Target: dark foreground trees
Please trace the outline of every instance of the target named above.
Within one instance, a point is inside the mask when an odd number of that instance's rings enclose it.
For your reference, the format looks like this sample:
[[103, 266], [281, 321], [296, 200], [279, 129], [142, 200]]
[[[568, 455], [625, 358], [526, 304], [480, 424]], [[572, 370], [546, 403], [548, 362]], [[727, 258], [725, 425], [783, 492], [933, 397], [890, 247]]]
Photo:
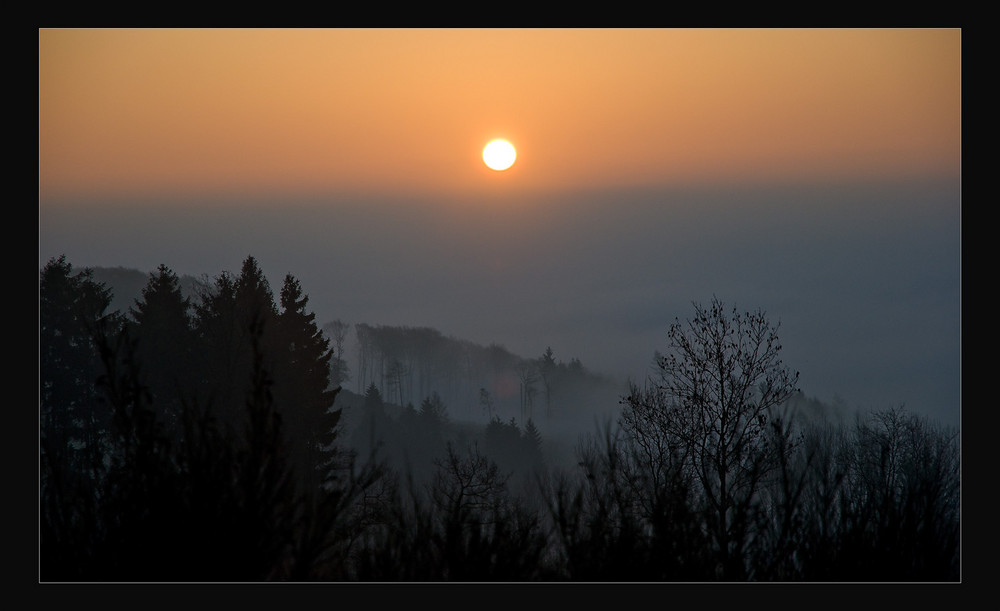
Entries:
[[107, 310], [111, 302], [110, 290], [94, 281], [89, 270], [75, 271], [64, 256], [50, 262], [41, 272], [39, 288], [39, 400], [40, 450], [70, 467], [83, 480], [89, 479], [99, 463], [106, 430], [110, 422], [110, 414], [101, 402], [95, 382], [103, 370], [98, 347], [91, 338], [119, 324], [118, 318]]
[[[389, 404], [374, 385], [356, 403], [355, 429], [341, 432], [339, 389], [329, 384], [332, 352], [307, 310], [305, 293], [290, 275], [283, 284], [278, 307], [255, 260], [248, 258], [239, 276], [220, 275], [194, 305], [181, 296], [174, 274], [161, 266], [127, 318], [108, 310], [109, 291], [61, 259], [51, 261], [40, 273], [40, 355], [39, 564], [41, 581], [263, 581], [267, 580], [484, 581], [957, 581], [960, 576], [960, 455], [958, 433], [897, 409], [872, 412], [847, 423], [805, 417], [794, 377], [780, 362], [776, 330], [762, 313], [727, 312], [718, 301], [668, 332], [669, 352], [656, 358], [662, 375], [624, 397], [620, 419], [580, 441], [578, 469], [566, 471], [545, 464], [545, 440], [533, 423], [495, 420], [478, 430], [453, 421], [440, 395], [431, 394], [417, 407]], [[399, 464], [430, 465], [422, 474], [398, 468]], [[383, 463], [379, 455], [406, 456], [406, 462]], [[370, 460], [360, 464], [351, 442]]]
[[685, 580], [692, 570], [702, 579], [745, 580], [956, 580], [959, 574], [959, 449], [957, 432], [940, 429], [901, 410], [875, 412], [849, 430], [805, 420], [790, 405], [798, 375], [782, 365], [777, 329], [762, 312], [727, 311], [717, 298], [706, 308], [695, 303], [695, 316], [684, 324], [677, 322], [668, 330], [669, 353], [656, 357], [660, 375], [643, 388], [635, 386], [623, 402], [620, 437], [608, 435], [583, 463], [606, 497], [615, 500], [620, 532], [640, 532], [648, 550], [670, 548], [674, 553], [659, 562], [668, 575]]
[[329, 349], [304, 307], [306, 300], [294, 278], [286, 278], [279, 312], [256, 261], [250, 256], [235, 280], [224, 273], [204, 296], [189, 322], [187, 301], [181, 298], [174, 275], [161, 265], [128, 318], [106, 313], [107, 289], [93, 283], [87, 270], [75, 274], [65, 259], [51, 261], [40, 274], [40, 341], [43, 347], [40, 365], [40, 577], [44, 580], [253, 581], [275, 579], [341, 578], [351, 530], [351, 502], [372, 480], [376, 470], [338, 461], [332, 445], [339, 414], [332, 406], [338, 390], [328, 388]]

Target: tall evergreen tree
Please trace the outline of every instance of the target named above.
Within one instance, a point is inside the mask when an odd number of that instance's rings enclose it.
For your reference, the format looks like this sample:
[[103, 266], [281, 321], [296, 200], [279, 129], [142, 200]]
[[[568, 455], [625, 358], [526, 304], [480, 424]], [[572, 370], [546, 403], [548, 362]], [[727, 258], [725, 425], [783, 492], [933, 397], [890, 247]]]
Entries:
[[281, 310], [276, 320], [274, 353], [276, 357], [274, 394], [276, 403], [282, 415], [287, 438], [292, 445], [293, 460], [300, 475], [309, 483], [329, 465], [341, 413], [341, 409], [333, 409], [334, 399], [340, 387], [330, 389], [330, 362], [333, 355], [328, 340], [315, 323], [315, 314], [306, 310], [308, 298], [302, 291], [299, 281], [289, 274], [285, 277], [280, 296]]
[[112, 297], [110, 290], [94, 280], [90, 268], [76, 273], [64, 255], [49, 261], [40, 273], [39, 298], [39, 528], [40, 574], [77, 578], [85, 574], [87, 561], [105, 521], [97, 509], [94, 491], [104, 484], [107, 475], [106, 460], [113, 448], [114, 411], [102, 398], [99, 382], [104, 374], [104, 339], [118, 336], [122, 320], [116, 312], [107, 313]]
[[[214, 287], [202, 296], [202, 303], [196, 306], [196, 326], [200, 350], [203, 385], [200, 399], [232, 432], [239, 432], [243, 425], [244, 411], [244, 399], [250, 387], [252, 371], [252, 340], [259, 341], [262, 346], [270, 346], [277, 309], [267, 280], [253, 255], [244, 260], [239, 276], [234, 277], [225, 271], [217, 278]], [[266, 353], [264, 367], [270, 371], [274, 371], [274, 355]]]
[[329, 474], [324, 472], [334, 454], [332, 446], [341, 414], [332, 407], [338, 389], [330, 387], [330, 363], [333, 355], [328, 340], [316, 325], [315, 315], [307, 310], [308, 298], [303, 292], [299, 281], [290, 274], [286, 275], [280, 294], [280, 311], [276, 305], [268, 282], [255, 258], [251, 256], [244, 260], [239, 277], [223, 273], [217, 280], [214, 290], [204, 296], [196, 311], [197, 328], [202, 347], [207, 394], [203, 395], [211, 404], [219, 416], [232, 425], [241, 423], [244, 416], [241, 399], [246, 395], [252, 370], [250, 337], [258, 338], [263, 354], [263, 368], [272, 373], [274, 401], [282, 422], [284, 436], [290, 445], [294, 470], [312, 486]]
[[155, 273], [151, 273], [147, 284], [142, 290], [142, 296], [130, 311], [132, 319], [132, 335], [137, 341], [137, 356], [152, 396], [152, 407], [168, 432], [179, 434], [182, 402], [193, 397], [185, 397], [195, 380], [192, 362], [195, 347], [193, 330], [190, 315], [191, 305], [190, 300], [182, 295], [178, 278], [167, 266], [161, 264]]
[[212, 417], [220, 419], [222, 425], [231, 425], [231, 421], [239, 412], [239, 397], [244, 395], [245, 377], [236, 373], [249, 365], [245, 355], [239, 350], [241, 334], [236, 318], [235, 279], [229, 272], [222, 272], [215, 280], [214, 285], [201, 293], [201, 301], [195, 305], [195, 334], [199, 349], [196, 355], [196, 363], [201, 376], [197, 392], [197, 400]]
[[[258, 321], [263, 325], [267, 325], [277, 314], [274, 296], [269, 283], [257, 261], [253, 256], [248, 256], [242, 263], [241, 272], [235, 283], [235, 294], [237, 309], [241, 322], [249, 326], [254, 321]], [[248, 328], [246, 337], [250, 338], [251, 334]], [[267, 330], [264, 326], [263, 330], [265, 338]]]
[[96, 382], [103, 368], [95, 338], [105, 334], [113, 334], [121, 321], [120, 317], [108, 312], [112, 297], [111, 290], [93, 280], [92, 270], [86, 268], [76, 273], [64, 255], [49, 261], [40, 273], [39, 300], [39, 389], [40, 442], [44, 450], [52, 455], [67, 459], [72, 469], [83, 469], [84, 465], [77, 462], [99, 460], [101, 440], [109, 424], [110, 412], [99, 403]]

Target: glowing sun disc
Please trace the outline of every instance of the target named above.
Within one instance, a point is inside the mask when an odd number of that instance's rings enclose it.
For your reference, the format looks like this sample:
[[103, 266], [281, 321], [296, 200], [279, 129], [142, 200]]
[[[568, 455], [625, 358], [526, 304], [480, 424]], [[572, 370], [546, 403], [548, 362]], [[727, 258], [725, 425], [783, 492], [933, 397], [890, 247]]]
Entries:
[[508, 142], [504, 140], [495, 140], [487, 144], [482, 153], [483, 159], [486, 165], [492, 169], [498, 171], [507, 169], [514, 163], [516, 156], [516, 152], [513, 146]]

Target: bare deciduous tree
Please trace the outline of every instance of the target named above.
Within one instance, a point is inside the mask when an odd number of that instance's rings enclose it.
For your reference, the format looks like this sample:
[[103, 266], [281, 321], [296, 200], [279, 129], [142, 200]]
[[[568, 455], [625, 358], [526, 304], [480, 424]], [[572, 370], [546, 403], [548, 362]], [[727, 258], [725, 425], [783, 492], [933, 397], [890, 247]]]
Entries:
[[763, 312], [728, 312], [716, 297], [707, 308], [695, 303], [695, 316], [685, 324], [675, 320], [668, 332], [669, 352], [655, 356], [659, 374], [644, 391], [635, 386], [623, 402], [622, 426], [644, 449], [660, 452], [671, 461], [680, 460], [686, 473], [697, 483], [709, 536], [713, 539], [717, 555], [717, 577], [724, 579], [745, 579], [745, 551], [749, 541], [754, 507], [762, 480], [780, 461], [771, 431], [777, 408], [795, 392], [798, 374], [788, 371], [779, 357], [778, 325], [772, 325]]
[[351, 325], [338, 319], [324, 325], [323, 330], [331, 340], [334, 350], [334, 359], [331, 365], [331, 386], [338, 386], [348, 381], [350, 377], [348, 364], [344, 358], [346, 338], [349, 332]]

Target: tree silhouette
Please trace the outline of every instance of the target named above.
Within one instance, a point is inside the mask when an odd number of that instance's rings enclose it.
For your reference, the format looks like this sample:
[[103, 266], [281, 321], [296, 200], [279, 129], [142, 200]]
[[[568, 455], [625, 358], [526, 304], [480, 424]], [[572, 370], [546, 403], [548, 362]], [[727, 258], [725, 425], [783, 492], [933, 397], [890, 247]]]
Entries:
[[547, 419], [552, 420], [552, 408], [553, 388], [556, 384], [557, 366], [551, 346], [547, 347], [545, 351], [538, 360], [537, 369], [543, 383], [545, 396], [545, 402], [546, 410], [545, 415]]
[[434, 392], [422, 401], [419, 413], [422, 418], [429, 424], [435, 427], [439, 427], [448, 422], [447, 408], [438, 393]]
[[358, 417], [358, 422], [352, 437], [352, 446], [362, 455], [369, 455], [373, 456], [382, 448], [389, 430], [389, 419], [386, 413], [384, 400], [373, 380], [369, 385], [365, 393], [361, 411]]
[[[236, 277], [225, 271], [215, 279], [215, 283], [202, 294], [201, 301], [195, 308], [195, 327], [200, 349], [198, 353], [203, 383], [198, 396], [199, 402], [209, 406], [224, 427], [239, 426], [244, 411], [243, 398], [248, 392], [253, 367], [251, 341], [259, 341], [266, 347], [272, 347], [278, 311], [268, 282], [253, 255], [243, 261], [240, 274]], [[267, 353], [265, 367], [274, 372], [276, 355]]]
[[520, 417], [521, 421], [530, 420], [532, 416], [534, 397], [537, 392], [536, 384], [537, 380], [537, 364], [530, 360], [523, 360], [517, 364], [515, 368], [520, 384]]
[[94, 383], [101, 371], [101, 359], [95, 337], [104, 333], [112, 333], [122, 322], [119, 314], [106, 312], [112, 300], [110, 289], [94, 281], [92, 271], [86, 268], [76, 273], [64, 255], [49, 261], [40, 273], [39, 296], [39, 394], [40, 440], [43, 451], [64, 456], [76, 473], [85, 473], [101, 455], [101, 443], [110, 424], [110, 413], [98, 403], [98, 391]]
[[345, 350], [345, 342], [351, 326], [351, 325], [338, 319], [324, 325], [323, 330], [329, 337], [332, 343], [333, 357], [331, 360], [331, 385], [336, 386], [340, 386], [350, 380], [350, 369], [347, 362], [344, 358]]
[[959, 455], [956, 432], [933, 426], [923, 419], [907, 414], [898, 408], [873, 412], [857, 419], [850, 444], [841, 448], [841, 464], [844, 470], [843, 486], [839, 487], [836, 506], [839, 514], [839, 544], [831, 568], [833, 578], [853, 580], [914, 580], [957, 579], [959, 572], [959, 508]]
[[330, 363], [332, 356], [329, 342], [315, 324], [315, 314], [307, 310], [308, 297], [303, 295], [300, 283], [289, 273], [285, 278], [280, 297], [281, 310], [276, 319], [272, 351], [275, 358], [273, 392], [282, 417], [297, 470], [305, 485], [316, 485], [325, 480], [332, 460], [331, 454], [338, 431], [337, 427], [342, 411], [333, 409], [334, 400], [339, 388], [330, 389]]
[[157, 411], [158, 417], [173, 438], [180, 434], [183, 393], [188, 392], [195, 386], [195, 373], [191, 367], [195, 353], [195, 339], [191, 317], [192, 304], [182, 294], [177, 276], [166, 265], [160, 265], [155, 274], [151, 273], [146, 286], [142, 290], [142, 296], [130, 310], [132, 321], [132, 335], [137, 343], [137, 359], [144, 364], [145, 382], [153, 396], [153, 407]]
[[[101, 444], [86, 449], [95, 456], [85, 464], [63, 451], [46, 451], [56, 437], [47, 433], [47, 419], [41, 420], [40, 495], [40, 577], [45, 580], [102, 581], [251, 581], [298, 579], [338, 579], [349, 574], [347, 549], [358, 530], [353, 524], [357, 499], [378, 479], [379, 470], [366, 467], [357, 472], [351, 462], [346, 479], [326, 480], [324, 487], [300, 487], [282, 415], [274, 393], [275, 380], [265, 364], [282, 358], [268, 358], [262, 318], [248, 317], [245, 340], [228, 346], [247, 353], [228, 360], [222, 351], [212, 352], [221, 362], [249, 362], [241, 396], [242, 412], [223, 427], [209, 405], [201, 405], [195, 392], [183, 387], [177, 389], [181, 410], [175, 423], [184, 433], [170, 436], [155, 402], [172, 398], [152, 394], [146, 380], [162, 380], [172, 366], [153, 357], [153, 330], [162, 331], [184, 301], [175, 299], [170, 272], [161, 266], [136, 310], [136, 323], [125, 326], [118, 317], [104, 315], [80, 325], [79, 346], [86, 348], [86, 364], [72, 375], [88, 376], [96, 359], [95, 377], [80, 388], [94, 387], [93, 404], [86, 407], [108, 414]], [[73, 278], [69, 264], [55, 262], [43, 275], [43, 293], [55, 298], [54, 286]], [[87, 285], [85, 273], [63, 297], [73, 297], [63, 306], [88, 296], [106, 296], [100, 286]], [[45, 306], [41, 322], [42, 337], [58, 337], [59, 309]], [[73, 351], [52, 339], [52, 350]], [[211, 315], [214, 302], [209, 301], [202, 311]], [[201, 381], [185, 376], [185, 383], [197, 386]], [[51, 403], [57, 413], [67, 406]], [[222, 280], [222, 289], [234, 286]], [[176, 307], [161, 307], [164, 300]]]
[[668, 331], [669, 352], [656, 358], [659, 373], [648, 393], [634, 387], [625, 399], [622, 420], [626, 431], [634, 438], [659, 446], [696, 481], [717, 556], [717, 577], [727, 580], [741, 580], [747, 577], [746, 557], [755, 506], [763, 479], [781, 461], [770, 438], [770, 428], [779, 408], [796, 390], [797, 373], [791, 373], [779, 359], [778, 325], [772, 326], [762, 311], [751, 312], [726, 311], [722, 302], [715, 298], [707, 308], [695, 303], [695, 316], [684, 324], [677, 320]]
[[543, 465], [543, 439], [541, 434], [533, 420], [529, 418], [526, 423], [522, 435], [523, 459], [526, 465], [534, 469], [540, 469]]
[[101, 398], [101, 390], [96, 381], [103, 371], [100, 338], [116, 334], [121, 324], [121, 316], [106, 311], [111, 301], [111, 290], [93, 280], [92, 271], [86, 268], [76, 273], [64, 255], [48, 261], [40, 273], [39, 304], [39, 571], [42, 578], [86, 579], [93, 574], [89, 567], [100, 546], [106, 522], [94, 492], [103, 487], [107, 479], [106, 457], [113, 445], [114, 412]]

